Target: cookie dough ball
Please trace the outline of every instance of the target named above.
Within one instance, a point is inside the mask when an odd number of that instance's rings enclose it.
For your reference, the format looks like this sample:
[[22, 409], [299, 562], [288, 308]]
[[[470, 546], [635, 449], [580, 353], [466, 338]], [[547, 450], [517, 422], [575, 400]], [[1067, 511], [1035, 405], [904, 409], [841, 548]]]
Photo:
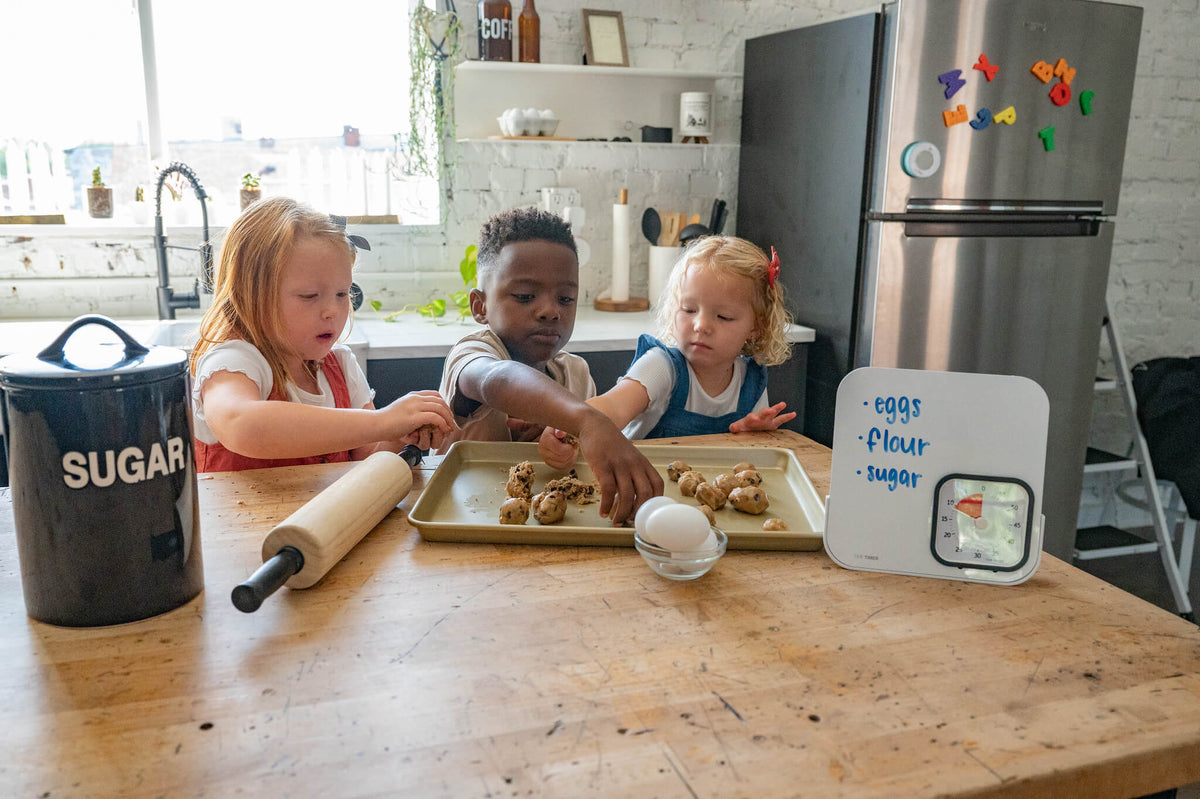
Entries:
[[698, 507], [707, 519], [710, 525], [715, 525], [715, 511], [707, 505], [703, 504], [699, 504]]
[[535, 474], [533, 464], [527, 460], [510, 467], [506, 490], [509, 496], [529, 499], [532, 494], [532, 488]]
[[760, 486], [746, 486], [734, 490], [729, 496], [729, 502], [737, 510], [745, 513], [757, 515], [766, 510], [769, 505], [769, 501], [765, 491]]
[[727, 494], [736, 488], [742, 487], [751, 484], [740, 474], [724, 473], [717, 476], [711, 483]]
[[680, 476], [679, 481], [679, 485], [680, 491], [683, 496], [694, 496], [698, 486], [702, 483], [702, 479], [697, 477], [698, 472], [690, 471]]
[[781, 519], [773, 517], [765, 520], [762, 526], [763, 531], [786, 531], [788, 528], [787, 524]]
[[681, 460], [675, 460], [668, 464], [667, 469], [668, 477], [673, 481], [678, 481], [683, 474], [691, 470], [691, 466]]
[[727, 498], [727, 493], [710, 483], [701, 483], [696, 490], [695, 497], [697, 501], [715, 511], [720, 509], [725, 505]]
[[530, 504], [528, 500], [518, 497], [511, 497], [501, 504], [499, 510], [499, 520], [500, 524], [507, 524], [522, 525], [527, 521], [530, 511]]
[[732, 471], [736, 473], [744, 471], [756, 471], [756, 467], [752, 463], [746, 462], [740, 462], [733, 467]]
[[742, 486], [754, 486], [761, 485], [762, 481], [761, 475], [755, 469], [736, 471], [735, 476], [742, 481]]
[[558, 523], [564, 518], [567, 508], [567, 499], [562, 493], [555, 491], [539, 493], [540, 500], [533, 509], [534, 518], [541, 524], [545, 525]]

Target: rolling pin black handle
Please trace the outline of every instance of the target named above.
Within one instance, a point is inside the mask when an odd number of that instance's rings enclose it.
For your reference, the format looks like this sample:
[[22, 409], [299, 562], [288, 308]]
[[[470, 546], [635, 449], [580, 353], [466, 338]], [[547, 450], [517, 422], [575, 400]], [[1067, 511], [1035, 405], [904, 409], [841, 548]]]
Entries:
[[404, 447], [399, 453], [402, 459], [412, 468], [421, 462], [425, 452], [412, 443]]
[[287, 580], [303, 568], [304, 558], [301, 551], [291, 546], [284, 546], [274, 556], [269, 559], [244, 582], [233, 589], [231, 598], [235, 607], [245, 613], [253, 612], [259, 608], [264, 600], [285, 584]]

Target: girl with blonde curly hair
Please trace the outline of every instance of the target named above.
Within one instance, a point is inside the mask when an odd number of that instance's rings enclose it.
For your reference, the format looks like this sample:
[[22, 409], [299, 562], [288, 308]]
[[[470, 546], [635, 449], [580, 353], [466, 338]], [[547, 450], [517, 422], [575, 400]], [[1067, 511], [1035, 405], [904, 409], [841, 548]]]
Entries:
[[[770, 259], [758, 246], [737, 237], [709, 236], [696, 240], [685, 250], [671, 272], [658, 313], [663, 341], [642, 334], [631, 367], [611, 390], [589, 401], [635, 439], [775, 429], [797, 416], [794, 412], [784, 413], [785, 403], [768, 405], [766, 367], [784, 363], [791, 355], [785, 333], [792, 319], [784, 307], [783, 288], [778, 279], [780, 264], [773, 248]], [[556, 438], [542, 437], [541, 452], [548, 465], [555, 466], [574, 459]]]
[[378, 410], [365, 376], [349, 347], [339, 343], [351, 313], [351, 277], [357, 247], [369, 248], [364, 238], [347, 235], [344, 221], [280, 196], [254, 203], [239, 216], [226, 235], [216, 276], [214, 301], [201, 322], [198, 342], [191, 354], [195, 451], [198, 471], [207, 472], [357, 460], [383, 448], [395, 451], [410, 443], [425, 448], [438, 445], [443, 435], [456, 429], [448, 406], [436, 391], [413, 392]]

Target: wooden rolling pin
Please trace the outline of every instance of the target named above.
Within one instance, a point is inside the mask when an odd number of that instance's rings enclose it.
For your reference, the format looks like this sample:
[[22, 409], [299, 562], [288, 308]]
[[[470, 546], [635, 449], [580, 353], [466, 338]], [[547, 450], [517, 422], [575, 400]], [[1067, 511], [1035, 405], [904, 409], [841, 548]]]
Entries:
[[248, 580], [232, 589], [232, 601], [236, 608], [247, 613], [257, 610], [265, 599], [285, 584], [292, 589], [308, 588], [315, 584], [351, 549], [407, 496], [412, 484], [411, 468], [421, 461], [421, 450], [409, 444], [398, 454], [390, 452], [376, 452], [357, 465], [271, 530], [262, 545], [263, 564]]

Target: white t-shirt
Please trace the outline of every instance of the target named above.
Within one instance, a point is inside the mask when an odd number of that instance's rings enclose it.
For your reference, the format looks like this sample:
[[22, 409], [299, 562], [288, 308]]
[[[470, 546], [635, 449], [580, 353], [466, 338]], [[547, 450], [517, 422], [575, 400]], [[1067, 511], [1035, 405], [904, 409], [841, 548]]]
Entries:
[[[665, 350], [657, 347], [649, 350], [631, 365], [622, 379], [631, 379], [640, 383], [646, 390], [650, 399], [649, 406], [623, 429], [624, 436], [632, 440], [643, 439], [652, 431], [668, 408], [675, 385], [675, 371], [670, 358]], [[737, 411], [741, 389], [746, 376], [747, 362], [741, 357], [735, 360], [732, 379], [724, 391], [714, 398], [704, 391], [689, 363], [688, 365], [689, 389], [685, 410], [706, 416], [717, 417]], [[765, 389], [752, 410], [760, 410], [768, 405], [767, 393]]]
[[[201, 442], [211, 444], [219, 442], [205, 421], [201, 390], [205, 381], [214, 374], [223, 371], [241, 373], [250, 378], [259, 389], [260, 399], [269, 399], [273, 384], [272, 371], [265, 357], [250, 343], [240, 340], [230, 340], [213, 346], [199, 360], [193, 380], [192, 396], [193, 402], [194, 436]], [[352, 351], [346, 345], [334, 345], [333, 349], [346, 380], [351, 408], [362, 408], [372, 401], [375, 393], [368, 384], [367, 380]], [[319, 370], [317, 376], [319, 389], [318, 393], [309, 393], [289, 383], [286, 393], [288, 400], [315, 407], [336, 407], [334, 396], [323, 370]]]
[[[488, 328], [463, 337], [452, 349], [445, 361], [439, 391], [452, 409], [458, 396], [458, 381], [464, 366], [479, 358], [487, 358], [495, 360], [512, 360], [502, 340]], [[445, 439], [441, 451], [445, 451], [455, 440], [511, 441], [511, 434], [507, 427], [508, 415], [496, 408], [481, 404], [467, 417], [455, 415], [455, 421], [461, 429]], [[587, 400], [597, 393], [586, 361], [578, 355], [560, 351], [547, 362], [547, 375], [581, 400]]]

